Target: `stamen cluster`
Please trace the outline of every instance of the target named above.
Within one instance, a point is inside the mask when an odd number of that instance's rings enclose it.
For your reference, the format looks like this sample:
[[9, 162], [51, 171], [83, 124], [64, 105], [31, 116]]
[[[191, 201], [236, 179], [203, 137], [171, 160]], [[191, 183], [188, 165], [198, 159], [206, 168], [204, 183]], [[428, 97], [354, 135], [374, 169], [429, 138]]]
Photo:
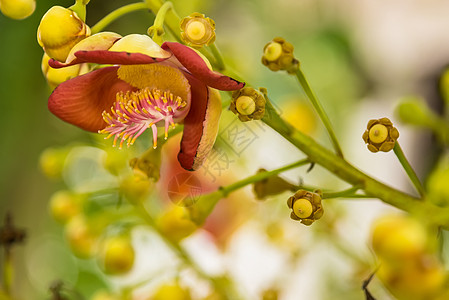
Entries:
[[182, 109], [188, 104], [178, 96], [174, 96], [171, 92], [167, 91], [163, 92], [157, 89], [150, 90], [148, 87], [135, 92], [120, 92], [116, 94], [116, 99], [115, 106], [111, 107], [111, 114], [105, 111], [102, 114], [104, 121], [109, 125], [98, 133], [110, 134], [105, 139], [107, 139], [115, 135], [113, 145], [115, 147], [118, 139], [121, 138], [119, 146], [121, 150], [123, 142], [127, 141], [127, 146], [133, 145], [136, 140], [146, 129], [151, 127], [153, 135], [153, 147], [157, 148], [157, 123], [163, 121], [165, 126], [165, 140], [168, 136], [168, 130], [170, 125], [175, 126], [173, 119], [174, 114]]

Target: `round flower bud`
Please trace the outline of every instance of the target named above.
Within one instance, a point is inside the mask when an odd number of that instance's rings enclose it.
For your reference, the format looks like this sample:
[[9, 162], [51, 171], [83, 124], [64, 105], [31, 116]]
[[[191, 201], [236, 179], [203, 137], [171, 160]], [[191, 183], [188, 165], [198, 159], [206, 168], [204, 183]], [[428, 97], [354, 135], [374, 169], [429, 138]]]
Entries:
[[399, 262], [405, 259], [414, 259], [426, 252], [429, 246], [426, 229], [418, 221], [413, 218], [401, 215], [389, 215], [380, 218], [374, 222], [372, 234], [372, 243], [374, 251], [381, 259], [393, 262]]
[[92, 225], [86, 220], [84, 216], [79, 215], [72, 218], [66, 226], [65, 231], [65, 235], [71, 249], [74, 255], [80, 258], [87, 259], [92, 257], [97, 247], [98, 238], [98, 234], [93, 230]]
[[380, 261], [380, 267], [376, 274], [376, 275], [380, 280], [397, 299], [411, 299], [418, 300], [437, 299], [437, 296], [445, 292], [445, 287], [446, 275], [442, 265], [436, 258], [435, 256], [425, 255], [406, 262], [408, 263], [398, 266], [386, 261]]
[[194, 13], [189, 16], [184, 18], [183, 18], [180, 25], [181, 29], [181, 36], [183, 40], [187, 45], [198, 48], [212, 44], [215, 40], [215, 22], [209, 18], [205, 18], [205, 14]]
[[66, 148], [48, 148], [41, 153], [39, 160], [39, 165], [42, 171], [47, 177], [52, 178], [60, 178], [64, 167], [65, 160], [70, 150]]
[[396, 113], [401, 122], [414, 125], [429, 127], [431, 127], [434, 122], [435, 117], [434, 113], [430, 111], [428, 107], [419, 99], [415, 99], [411, 98], [413, 99], [408, 99], [400, 103], [396, 108]]
[[310, 192], [303, 190], [298, 190], [293, 196], [288, 199], [287, 203], [288, 207], [292, 210], [290, 217], [294, 220], [298, 220], [302, 223], [306, 225], [310, 225], [316, 220], [320, 219], [324, 212], [321, 202], [321, 191]]
[[80, 19], [76, 13], [71, 10], [58, 6], [52, 6], [43, 17], [38, 28], [37, 37], [39, 44], [50, 57], [62, 62], [64, 63], [72, 47], [85, 38], [90, 35], [90, 28]]
[[155, 294], [150, 298], [153, 300], [165, 300], [169, 299], [174, 300], [190, 300], [192, 299], [189, 290], [183, 288], [177, 284], [171, 284], [173, 285], [165, 284], [158, 288], [158, 289]]
[[367, 129], [362, 136], [368, 148], [372, 152], [376, 152], [380, 151], [387, 152], [393, 149], [399, 134], [398, 130], [394, 127], [391, 121], [387, 118], [383, 118], [379, 119], [373, 119], [368, 122]]
[[134, 249], [128, 236], [119, 236], [106, 239], [101, 246], [99, 260], [100, 258], [100, 264], [106, 274], [117, 275], [123, 274], [128, 272], [132, 269], [134, 262], [135, 258], [135, 254]]
[[185, 208], [177, 206], [173, 206], [168, 210], [159, 218], [157, 223], [160, 230], [166, 237], [173, 241], [178, 242], [188, 236], [192, 234], [197, 228], [196, 224], [191, 220]]
[[3, 14], [8, 17], [14, 19], [20, 20], [29, 17], [35, 10], [36, 4], [36, 0], [0, 0], [0, 9]]
[[232, 100], [230, 105], [230, 109], [234, 114], [238, 115], [239, 119], [243, 122], [254, 120], [258, 120], [262, 119], [265, 113], [265, 107], [266, 101], [263, 93], [265, 90], [261, 88], [259, 92], [253, 88], [249, 87], [244, 88], [233, 92], [232, 96]]
[[135, 204], [139, 203], [145, 200], [145, 199], [149, 193], [152, 186], [152, 182], [151, 182], [146, 178], [142, 176], [136, 175], [132, 175], [123, 179], [120, 184], [120, 192], [130, 203]]
[[299, 67], [299, 61], [293, 57], [293, 52], [294, 48], [293, 45], [287, 42], [283, 38], [277, 37], [272, 40], [272, 41], [265, 45], [264, 50], [263, 48], [264, 53], [262, 57], [262, 63], [266, 66], [273, 71], [285, 70], [289, 73], [293, 73], [297, 71]]
[[66, 190], [62, 190], [57, 192], [53, 194], [50, 200], [50, 206], [49, 204], [51, 214], [55, 220], [59, 222], [64, 224], [66, 223], [75, 216], [81, 213], [82, 209], [82, 196], [78, 195]]

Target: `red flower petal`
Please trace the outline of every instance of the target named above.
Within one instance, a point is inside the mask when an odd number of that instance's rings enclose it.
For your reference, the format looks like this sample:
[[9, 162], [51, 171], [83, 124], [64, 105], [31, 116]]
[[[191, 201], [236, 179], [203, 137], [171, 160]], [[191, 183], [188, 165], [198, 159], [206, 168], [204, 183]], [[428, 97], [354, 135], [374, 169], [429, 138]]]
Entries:
[[212, 148], [215, 141], [218, 130], [219, 117], [221, 112], [221, 103], [218, 91], [210, 89], [199, 80], [188, 74], [185, 74], [191, 86], [191, 105], [190, 110], [184, 121], [184, 127], [180, 150], [178, 156], [178, 160], [184, 169], [192, 171], [199, 169]]
[[82, 50], [75, 53], [76, 58], [69, 63], [62, 63], [54, 59], [50, 59], [48, 63], [53, 68], [61, 68], [77, 64], [83, 63], [112, 64], [124, 65], [147, 64], [161, 62], [169, 58], [159, 58], [153, 57], [140, 53], [118, 52], [104, 50], [100, 50], [86, 51]]
[[103, 121], [102, 114], [103, 110], [109, 110], [115, 101], [117, 92], [121, 91], [136, 90], [131, 86], [117, 77], [117, 71], [119, 67], [106, 67], [91, 72], [84, 75], [73, 78], [58, 85], [49, 98], [48, 107], [51, 112], [62, 120], [77, 126], [85, 130], [95, 132], [106, 127], [107, 124]]
[[186, 46], [179, 43], [173, 42], [166, 42], [162, 44], [162, 49], [172, 52], [182, 65], [197, 78], [209, 86], [221, 90], [237, 90], [243, 88], [245, 84], [234, 79], [216, 72], [209, 69], [206, 64], [200, 56], [192, 49]]

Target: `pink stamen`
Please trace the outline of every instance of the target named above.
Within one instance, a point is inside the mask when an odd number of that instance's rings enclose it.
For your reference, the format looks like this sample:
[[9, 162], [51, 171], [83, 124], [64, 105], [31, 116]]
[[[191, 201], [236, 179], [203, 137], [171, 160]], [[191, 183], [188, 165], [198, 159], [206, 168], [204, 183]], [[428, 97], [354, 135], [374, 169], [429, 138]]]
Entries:
[[115, 105], [111, 109], [111, 114], [104, 111], [102, 114], [104, 121], [109, 125], [98, 133], [104, 133], [109, 135], [104, 139], [108, 139], [114, 135], [113, 147], [115, 147], [119, 138], [120, 138], [119, 148], [121, 149], [125, 141], [127, 141], [127, 146], [133, 145], [137, 138], [147, 129], [151, 127], [153, 135], [153, 147], [157, 148], [157, 128], [156, 124], [161, 121], [164, 121], [165, 133], [164, 137], [167, 139], [169, 126], [174, 126], [173, 116], [178, 111], [184, 108], [187, 104], [179, 97], [175, 98], [173, 94], [169, 92], [162, 92], [156, 89], [152, 90], [146, 88], [135, 92], [117, 93]]

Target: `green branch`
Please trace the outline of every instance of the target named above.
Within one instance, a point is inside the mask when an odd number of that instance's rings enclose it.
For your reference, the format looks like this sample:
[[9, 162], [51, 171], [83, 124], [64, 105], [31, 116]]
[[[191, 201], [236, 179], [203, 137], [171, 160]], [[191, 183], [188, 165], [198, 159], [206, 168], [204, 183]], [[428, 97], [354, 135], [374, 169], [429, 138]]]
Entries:
[[110, 13], [103, 18], [94, 25], [91, 29], [91, 31], [92, 35], [101, 31], [114, 21], [122, 16], [127, 14], [133, 12], [141, 10], [148, 10], [148, 6], [144, 3], [134, 3], [132, 4], [126, 5], [115, 10]]
[[449, 212], [430, 203], [423, 202], [419, 199], [406, 194], [380, 182], [365, 174], [356, 168], [339, 156], [327, 149], [305, 134], [297, 130], [280, 117], [267, 98], [266, 115], [262, 120], [269, 126], [304, 153], [311, 161], [320, 165], [343, 180], [365, 191], [366, 195], [379, 199], [393, 206], [403, 210], [431, 220], [436, 224], [449, 228]]
[[396, 142], [394, 147], [393, 150], [404, 169], [412, 182], [416, 189], [419, 193], [421, 197], [425, 197], [425, 190], [415, 172], [409, 163], [404, 154], [398, 142]]

